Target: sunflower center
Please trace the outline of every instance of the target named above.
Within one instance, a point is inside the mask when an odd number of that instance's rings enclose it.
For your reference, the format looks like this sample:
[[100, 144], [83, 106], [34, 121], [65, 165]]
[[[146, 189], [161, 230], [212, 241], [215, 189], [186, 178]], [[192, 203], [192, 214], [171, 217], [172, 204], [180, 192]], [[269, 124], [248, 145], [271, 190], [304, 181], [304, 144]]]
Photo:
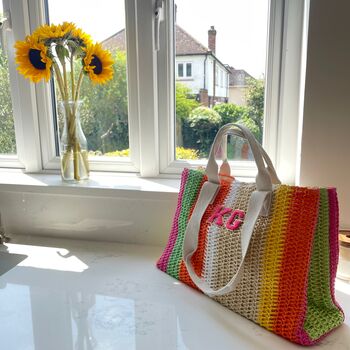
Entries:
[[46, 63], [42, 62], [41, 59], [41, 54], [40, 56], [41, 51], [36, 49], [30, 49], [29, 52], [29, 59], [32, 65], [37, 69], [42, 70], [46, 69]]
[[90, 64], [91, 66], [95, 66], [95, 68], [93, 70], [96, 75], [98, 75], [102, 73], [102, 64], [101, 60], [96, 56], [94, 54]]

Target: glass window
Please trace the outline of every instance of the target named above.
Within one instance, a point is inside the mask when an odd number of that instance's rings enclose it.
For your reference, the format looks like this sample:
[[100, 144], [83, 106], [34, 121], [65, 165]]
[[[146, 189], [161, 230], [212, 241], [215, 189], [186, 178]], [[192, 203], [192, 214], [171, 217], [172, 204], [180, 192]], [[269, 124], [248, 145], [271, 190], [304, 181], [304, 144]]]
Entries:
[[186, 75], [187, 77], [191, 77], [192, 75], [192, 65], [191, 63], [187, 63], [186, 66]]
[[[212, 1], [194, 0], [175, 0], [175, 45], [176, 49], [175, 60], [191, 58], [201, 74], [196, 75], [193, 79], [177, 81], [175, 87], [176, 104], [175, 133], [176, 159], [198, 160], [207, 158], [214, 136], [222, 125], [232, 122], [245, 124], [254, 133], [258, 140], [262, 142], [264, 110], [265, 64], [267, 42], [268, 16], [268, 6], [269, 0], [218, 0], [213, 7]], [[234, 160], [252, 160], [252, 155], [245, 142], [239, 139], [229, 137], [227, 147], [229, 159]], [[242, 86], [240, 76], [244, 76]], [[189, 73], [186, 65], [186, 76]], [[193, 13], [198, 14], [194, 19]]]
[[[13, 113], [11, 96], [10, 89], [8, 62], [7, 56], [3, 47], [4, 42], [1, 39], [0, 44], [0, 154], [7, 154], [12, 155], [16, 154], [16, 143], [15, 134]], [[4, 18], [3, 17], [3, 5], [2, 0], [0, 0], [0, 19]]]
[[[62, 0], [58, 1], [48, 0], [48, 21], [55, 24], [66, 21], [73, 22], [80, 28], [91, 36], [93, 40], [101, 43], [104, 48], [111, 51], [114, 59], [114, 76], [112, 80], [102, 85], [93, 85], [89, 79], [84, 78], [81, 87], [80, 98], [83, 102], [81, 114], [81, 122], [84, 133], [87, 139], [90, 159], [99, 156], [106, 156], [110, 159], [114, 157], [129, 157], [129, 134], [127, 80], [127, 54], [125, 28], [125, 15], [124, 0], [99, 0], [98, 9], [106, 9], [102, 11], [96, 11], [96, 1], [90, 0]], [[62, 117], [58, 111], [58, 125], [61, 130], [63, 123]], [[76, 79], [82, 66], [77, 65], [74, 69]], [[55, 101], [59, 100], [60, 96], [56, 88]]]
[[180, 63], [178, 65], [178, 77], [183, 77], [183, 65], [184, 64]]

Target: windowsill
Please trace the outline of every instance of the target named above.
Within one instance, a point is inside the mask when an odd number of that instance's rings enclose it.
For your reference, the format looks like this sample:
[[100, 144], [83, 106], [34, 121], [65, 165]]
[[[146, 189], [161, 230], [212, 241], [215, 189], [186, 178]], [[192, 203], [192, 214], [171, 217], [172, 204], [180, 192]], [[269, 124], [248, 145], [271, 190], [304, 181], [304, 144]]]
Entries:
[[[32, 348], [33, 344], [49, 344], [46, 348], [64, 349], [73, 347], [60, 344], [71, 344], [82, 338], [87, 346], [95, 344], [101, 348], [115, 348], [116, 344], [125, 349], [145, 349], [220, 349], [263, 350], [268, 349], [297, 350], [302, 348], [266, 330], [157, 269], [155, 263], [162, 251], [161, 247], [118, 244], [117, 243], [20, 236], [13, 236], [11, 242], [3, 246], [2, 261], [8, 272], [0, 276], [0, 295], [4, 301], [0, 306], [0, 318], [3, 323], [9, 322], [17, 327], [11, 327], [2, 341], [2, 348]], [[350, 330], [350, 321], [347, 317], [343, 326], [333, 332], [314, 349], [348, 349]], [[350, 284], [336, 279], [336, 295], [347, 316], [350, 312]], [[55, 315], [55, 322], [48, 322], [53, 315]], [[54, 348], [52, 344], [61, 345]], [[74, 332], [77, 328], [81, 333]]]
[[114, 196], [118, 194], [126, 194], [130, 197], [139, 196], [141, 192], [145, 194], [177, 194], [180, 186], [180, 178], [140, 178], [137, 174], [127, 173], [105, 173], [91, 172], [89, 180], [78, 183], [73, 183], [63, 182], [59, 174], [37, 173], [30, 174], [18, 169], [0, 169], [0, 191], [23, 192], [40, 192], [79, 195]]

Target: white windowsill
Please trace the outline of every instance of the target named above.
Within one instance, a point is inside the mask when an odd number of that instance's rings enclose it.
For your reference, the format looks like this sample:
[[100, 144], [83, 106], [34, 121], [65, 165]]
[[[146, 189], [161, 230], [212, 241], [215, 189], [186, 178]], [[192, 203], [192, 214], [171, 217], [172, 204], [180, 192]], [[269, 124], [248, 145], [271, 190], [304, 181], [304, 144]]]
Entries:
[[177, 194], [180, 186], [180, 178], [140, 178], [137, 174], [125, 173], [103, 173], [91, 172], [89, 181], [83, 181], [79, 183], [71, 183], [63, 182], [59, 174], [39, 173], [25, 173], [21, 170], [17, 169], [0, 169], [0, 191], [58, 193], [62, 194], [98, 196], [114, 196], [121, 193], [126, 194], [130, 197], [139, 196], [143, 193], [162, 194]]

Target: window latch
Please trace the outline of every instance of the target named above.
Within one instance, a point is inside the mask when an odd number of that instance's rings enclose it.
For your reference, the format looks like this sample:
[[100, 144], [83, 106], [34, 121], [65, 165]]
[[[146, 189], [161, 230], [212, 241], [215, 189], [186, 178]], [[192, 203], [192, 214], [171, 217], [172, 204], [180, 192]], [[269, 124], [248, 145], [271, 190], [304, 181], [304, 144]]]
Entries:
[[11, 16], [9, 11], [5, 11], [4, 14], [5, 15], [1, 18], [0, 19], [0, 43], [3, 53], [5, 53], [7, 47], [6, 42], [6, 33], [12, 29], [11, 22]]
[[156, 51], [159, 51], [160, 47], [160, 41], [159, 43], [160, 37], [159, 31], [160, 29], [160, 24], [164, 19], [164, 0], [156, 0], [154, 15], [154, 47]]

